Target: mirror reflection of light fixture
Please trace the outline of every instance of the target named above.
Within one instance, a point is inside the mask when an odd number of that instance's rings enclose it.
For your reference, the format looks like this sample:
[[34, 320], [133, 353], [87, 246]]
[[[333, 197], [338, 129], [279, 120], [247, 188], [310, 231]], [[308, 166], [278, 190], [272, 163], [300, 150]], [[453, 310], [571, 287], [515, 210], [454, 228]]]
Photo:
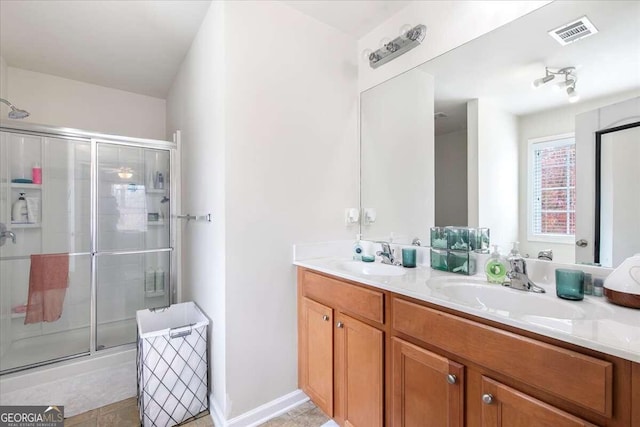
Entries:
[[545, 67], [545, 76], [537, 79], [533, 81], [533, 87], [536, 88], [540, 87], [554, 80], [555, 76], [564, 76], [564, 82], [559, 83], [558, 87], [566, 88], [566, 93], [567, 93], [569, 102], [574, 103], [579, 100], [579, 96], [575, 88], [577, 80], [577, 76], [575, 72], [575, 67], [566, 67], [559, 69], [556, 71], [551, 70], [547, 67]]
[[427, 27], [423, 24], [412, 27], [405, 25], [400, 29], [401, 35], [392, 40], [384, 37], [380, 42], [380, 48], [371, 53], [368, 49], [363, 52], [363, 55], [368, 53], [367, 58], [371, 67], [375, 69], [416, 47], [424, 40], [426, 33]]
[[119, 178], [124, 179], [128, 179], [132, 178], [133, 174], [131, 168], [127, 167], [120, 167], [117, 174], [118, 174]]

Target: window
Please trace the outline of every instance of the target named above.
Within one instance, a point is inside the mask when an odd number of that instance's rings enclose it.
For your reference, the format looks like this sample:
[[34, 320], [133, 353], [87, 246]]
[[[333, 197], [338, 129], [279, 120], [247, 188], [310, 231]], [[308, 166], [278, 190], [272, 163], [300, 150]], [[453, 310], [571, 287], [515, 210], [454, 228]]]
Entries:
[[573, 134], [529, 140], [529, 164], [528, 179], [529, 183], [528, 200], [528, 240], [551, 242], [568, 243], [574, 242], [575, 224], [576, 168], [575, 139]]

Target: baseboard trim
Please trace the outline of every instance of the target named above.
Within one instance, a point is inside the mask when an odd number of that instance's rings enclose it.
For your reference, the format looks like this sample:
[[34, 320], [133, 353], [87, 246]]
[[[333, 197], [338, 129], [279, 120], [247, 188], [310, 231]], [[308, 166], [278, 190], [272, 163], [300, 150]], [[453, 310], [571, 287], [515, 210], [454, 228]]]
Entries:
[[213, 421], [215, 427], [226, 427], [227, 425], [226, 421], [222, 412], [216, 401], [213, 397], [213, 393], [211, 393], [209, 397], [210, 407], [210, 415]]
[[309, 400], [309, 398], [305, 393], [298, 389], [286, 395], [282, 396], [245, 413], [235, 417], [229, 420], [225, 420], [219, 408], [213, 399], [210, 400], [212, 409], [210, 412], [216, 427], [255, 427], [269, 420], [287, 412], [299, 405]]

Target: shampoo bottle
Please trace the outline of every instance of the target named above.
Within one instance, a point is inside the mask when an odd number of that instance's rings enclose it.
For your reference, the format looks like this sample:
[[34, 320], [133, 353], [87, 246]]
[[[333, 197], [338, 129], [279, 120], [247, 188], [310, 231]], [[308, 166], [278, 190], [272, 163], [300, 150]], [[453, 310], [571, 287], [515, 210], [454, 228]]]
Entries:
[[507, 267], [505, 258], [501, 256], [498, 249], [498, 245], [493, 245], [494, 250], [485, 265], [485, 273], [486, 273], [488, 282], [498, 284], [504, 283], [506, 276], [507, 271]]
[[353, 260], [358, 261], [362, 261], [363, 249], [363, 248], [360, 242], [361, 238], [361, 234], [357, 234], [355, 244], [354, 242], [353, 249]]
[[12, 212], [11, 219], [13, 223], [28, 223], [28, 212], [27, 203], [25, 197], [25, 193], [20, 193], [19, 197], [14, 203], [12, 208]]

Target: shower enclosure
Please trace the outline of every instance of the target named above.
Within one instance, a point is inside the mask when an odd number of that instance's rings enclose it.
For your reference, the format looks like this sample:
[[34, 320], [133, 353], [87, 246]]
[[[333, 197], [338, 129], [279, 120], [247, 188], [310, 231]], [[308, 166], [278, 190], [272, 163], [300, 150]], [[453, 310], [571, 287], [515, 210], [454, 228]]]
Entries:
[[[176, 176], [173, 169], [177, 145], [172, 142], [120, 137], [38, 126], [3, 124], [0, 128], [0, 221], [6, 228], [4, 243], [0, 247], [0, 375], [68, 358], [99, 353], [103, 350], [134, 343], [136, 339], [135, 311], [144, 308], [168, 306], [175, 298], [175, 232], [173, 209]], [[63, 298], [62, 308], [47, 321], [36, 321], [31, 314], [37, 293], [38, 260], [54, 259], [53, 254], [63, 254], [56, 259], [65, 273], [68, 263], [68, 280], [43, 282], [61, 289]], [[12, 212], [14, 203], [22, 196], [27, 213]]]

